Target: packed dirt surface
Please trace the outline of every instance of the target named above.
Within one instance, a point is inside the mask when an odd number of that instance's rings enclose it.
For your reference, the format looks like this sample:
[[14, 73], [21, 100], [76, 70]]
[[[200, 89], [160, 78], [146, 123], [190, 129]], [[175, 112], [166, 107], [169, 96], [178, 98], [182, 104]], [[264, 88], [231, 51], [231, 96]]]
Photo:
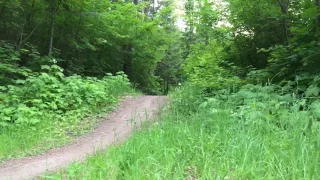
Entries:
[[97, 150], [101, 150], [106, 148], [110, 145], [120, 142], [130, 135], [134, 128], [139, 126], [144, 120], [149, 120], [158, 113], [161, 107], [167, 102], [167, 98], [163, 96], [144, 96], [140, 97], [131, 97], [126, 99], [120, 104], [119, 108], [99, 124], [95, 130], [91, 134], [81, 137], [73, 144], [63, 147], [50, 150], [41, 155], [29, 157], [21, 159], [9, 161], [0, 165], [0, 180], [40, 179], [41, 179], [41, 175], [48, 171], [56, 171], [67, 166], [74, 161], [81, 161], [85, 159], [87, 155], [94, 154]]

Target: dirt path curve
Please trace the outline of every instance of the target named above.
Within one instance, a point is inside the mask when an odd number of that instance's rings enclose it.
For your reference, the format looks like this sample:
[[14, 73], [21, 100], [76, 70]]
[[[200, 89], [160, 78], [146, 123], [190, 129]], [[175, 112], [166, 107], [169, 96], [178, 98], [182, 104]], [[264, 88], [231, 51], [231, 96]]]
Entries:
[[134, 97], [128, 98], [122, 102], [118, 109], [107, 118], [101, 122], [97, 128], [92, 133], [82, 137], [75, 143], [64, 147], [53, 149], [41, 155], [16, 160], [12, 160], [0, 165], [0, 180], [9, 180], [32, 179], [48, 171], [55, 171], [65, 167], [75, 160], [84, 160], [88, 154], [93, 154], [98, 149], [104, 149], [110, 145], [120, 141], [127, 137], [132, 132], [134, 123], [139, 126], [140, 123], [145, 120], [151, 118], [159, 112], [160, 107], [166, 104], [167, 98], [162, 96], [143, 96], [141, 97]]

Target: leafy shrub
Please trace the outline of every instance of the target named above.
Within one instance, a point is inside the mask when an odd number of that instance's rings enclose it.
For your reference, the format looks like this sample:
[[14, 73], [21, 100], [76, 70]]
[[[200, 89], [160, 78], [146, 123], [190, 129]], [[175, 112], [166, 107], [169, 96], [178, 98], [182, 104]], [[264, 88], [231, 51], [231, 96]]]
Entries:
[[21, 60], [20, 57], [20, 53], [16, 51], [15, 50], [13, 44], [0, 40], [0, 86], [3, 85], [11, 84], [13, 79], [16, 79], [20, 77], [24, 77], [28, 75], [31, 72], [30, 69], [23, 67], [19, 67], [19, 64]]
[[217, 89], [221, 89], [227, 87], [231, 87], [237, 84], [242, 84], [241, 80], [226, 68], [222, 67], [222, 64], [226, 62], [222, 61], [226, 54], [223, 50], [222, 46], [216, 41], [211, 41], [208, 45], [201, 43], [195, 44], [192, 48], [193, 52], [188, 57], [184, 65], [184, 71], [188, 79], [191, 84], [205, 88]]
[[[301, 127], [300, 131], [307, 127], [310, 129], [317, 129], [320, 127], [317, 122], [319, 117], [319, 97], [314, 96], [312, 101], [306, 97], [301, 97], [294, 93], [287, 93], [282, 87], [274, 85], [265, 86], [248, 84], [242, 87], [238, 92], [232, 93], [225, 91], [225, 94], [220, 94], [209, 98], [198, 107], [213, 114], [222, 111], [227, 111], [242, 122], [247, 125], [264, 128], [272, 131], [277, 130], [281, 131], [289, 129], [296, 129], [296, 126]], [[315, 85], [316, 93], [319, 93]]]
[[25, 124], [30, 125], [34, 125], [45, 120], [42, 115], [47, 114], [60, 115], [66, 113], [85, 107], [91, 109], [98, 108], [114, 102], [118, 96], [126, 92], [130, 91], [131, 87], [127, 76], [121, 72], [114, 76], [109, 74], [102, 79], [92, 78], [88, 77], [84, 78], [76, 75], [68, 77], [64, 77], [61, 68], [55, 65], [50, 66], [42, 66], [43, 71], [47, 72], [36, 73], [23, 80], [16, 80], [14, 85], [1, 86], [0, 93], [0, 129], [8, 126]]

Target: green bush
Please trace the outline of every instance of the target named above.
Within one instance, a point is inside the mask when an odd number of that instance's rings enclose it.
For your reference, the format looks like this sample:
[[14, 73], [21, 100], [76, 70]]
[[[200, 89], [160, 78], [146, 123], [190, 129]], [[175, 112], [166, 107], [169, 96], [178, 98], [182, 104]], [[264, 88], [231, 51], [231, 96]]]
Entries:
[[232, 64], [226, 64], [232, 68], [227, 69], [221, 65], [228, 63], [223, 60], [226, 55], [222, 47], [217, 41], [213, 40], [207, 45], [203, 43], [199, 43], [192, 46], [192, 54], [189, 55], [185, 62], [183, 66], [185, 75], [187, 78], [189, 83], [203, 88], [219, 89], [223, 89], [226, 87], [230, 87], [241, 84], [243, 83], [241, 79], [237, 77], [233, 71]]
[[74, 138], [91, 130], [95, 126], [99, 119], [94, 115], [112, 111], [121, 96], [130, 93], [134, 93], [133, 89], [127, 77], [124, 73], [120, 72], [115, 75], [108, 74], [102, 79], [75, 75], [67, 77], [63, 75], [62, 70], [59, 66], [53, 65], [51, 66], [42, 66], [42, 72], [38, 73], [31, 73], [27, 78], [23, 79], [15, 80], [13, 85], [0, 86], [0, 161], [9, 159], [15, 157], [21, 157], [42, 152], [54, 147], [61, 146], [73, 140]]
[[51, 66], [42, 66], [42, 69], [47, 72], [36, 73], [23, 80], [16, 80], [15, 85], [1, 86], [0, 95], [0, 130], [8, 126], [19, 125], [34, 125], [46, 119], [43, 118], [44, 114], [48, 114], [63, 115], [64, 113], [86, 107], [91, 109], [100, 107], [114, 102], [118, 96], [130, 90], [131, 88], [129, 81], [126, 75], [122, 73], [118, 73], [116, 76], [108, 75], [104, 79], [90, 78], [91, 77], [83, 78], [76, 75], [68, 77], [64, 77], [61, 68], [55, 65]]

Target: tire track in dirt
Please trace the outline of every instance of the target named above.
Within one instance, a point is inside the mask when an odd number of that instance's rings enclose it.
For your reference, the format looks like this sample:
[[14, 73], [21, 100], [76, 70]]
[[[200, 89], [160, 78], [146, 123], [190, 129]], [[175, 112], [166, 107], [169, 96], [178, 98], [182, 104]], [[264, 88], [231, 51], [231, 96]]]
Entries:
[[132, 133], [134, 126], [139, 127], [142, 122], [153, 117], [158, 113], [162, 106], [164, 106], [167, 101], [167, 97], [163, 96], [142, 96], [140, 97], [131, 97], [124, 100], [116, 111], [114, 111], [111, 115], [101, 122], [93, 132], [81, 137], [75, 143], [59, 148], [55, 148], [40, 155], [14, 160], [11, 160], [0, 165], [0, 180], [9, 180], [32, 179], [46, 172], [56, 171], [67, 166], [74, 161], [81, 161], [85, 160], [86, 156], [95, 153], [96, 151], [105, 149], [110, 145], [120, 142], [126, 138]]

